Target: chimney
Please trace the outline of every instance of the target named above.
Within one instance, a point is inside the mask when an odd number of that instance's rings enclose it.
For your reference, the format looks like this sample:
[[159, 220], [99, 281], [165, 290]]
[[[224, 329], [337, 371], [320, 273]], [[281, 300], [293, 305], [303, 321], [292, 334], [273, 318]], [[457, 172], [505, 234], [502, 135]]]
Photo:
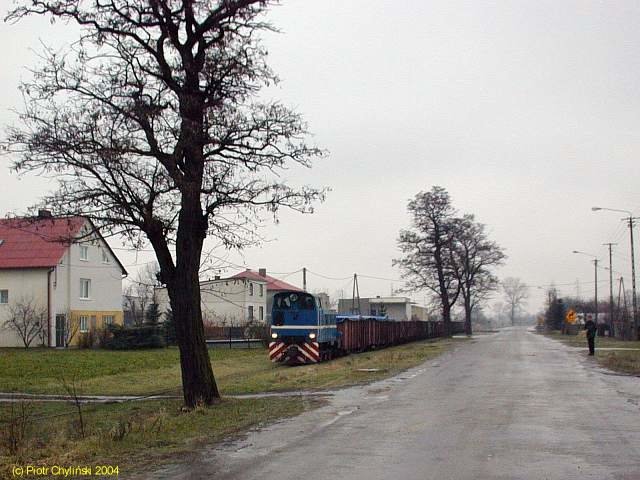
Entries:
[[266, 277], [266, 268], [260, 268], [259, 271], [259, 275], [263, 277]]
[[215, 277], [214, 275], [214, 280], [219, 280], [222, 278], [218, 275], [216, 275]]
[[38, 212], [38, 217], [41, 218], [52, 218], [53, 216], [50, 210], [43, 209], [39, 209]]

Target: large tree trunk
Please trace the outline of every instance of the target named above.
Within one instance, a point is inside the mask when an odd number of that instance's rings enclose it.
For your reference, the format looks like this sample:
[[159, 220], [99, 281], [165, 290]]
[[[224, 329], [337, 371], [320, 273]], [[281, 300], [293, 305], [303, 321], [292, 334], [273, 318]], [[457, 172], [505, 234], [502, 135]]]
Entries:
[[171, 282], [167, 285], [176, 328], [176, 339], [179, 346], [184, 400], [187, 407], [193, 407], [200, 403], [209, 405], [215, 402], [220, 396], [214, 377], [204, 335], [204, 329], [202, 319], [199, 273], [201, 251], [207, 228], [206, 219], [201, 212], [197, 191], [195, 188], [192, 194], [183, 196], [176, 242], [176, 268]]
[[187, 407], [194, 407], [200, 403], [210, 405], [220, 398], [219, 392], [215, 381], [205, 340], [200, 301], [200, 294], [196, 271], [196, 281], [192, 279], [193, 275], [188, 272], [180, 272], [176, 277], [171, 298], [171, 303], [176, 332], [176, 338], [179, 348], [184, 401]]
[[472, 327], [471, 320], [472, 310], [471, 301], [465, 297], [464, 301], [465, 315], [465, 331], [466, 335], [471, 336], [472, 334]]
[[451, 320], [451, 308], [449, 304], [448, 298], [442, 298], [441, 302], [442, 302], [443, 326], [443, 331], [444, 337], [452, 337]]

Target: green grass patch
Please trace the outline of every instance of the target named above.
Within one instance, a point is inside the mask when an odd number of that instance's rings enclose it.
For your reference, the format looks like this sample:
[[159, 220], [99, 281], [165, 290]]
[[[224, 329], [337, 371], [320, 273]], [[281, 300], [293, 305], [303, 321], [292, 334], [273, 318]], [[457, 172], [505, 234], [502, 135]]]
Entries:
[[160, 464], [180, 454], [195, 451], [199, 445], [216, 443], [223, 439], [251, 428], [269, 423], [281, 418], [296, 415], [321, 403], [318, 399], [293, 398], [259, 398], [255, 399], [227, 399], [212, 407], [199, 407], [191, 411], [181, 411], [181, 401], [161, 400], [115, 404], [85, 405], [83, 409], [86, 436], [81, 436], [77, 414], [72, 405], [61, 403], [27, 403], [28, 415], [26, 430], [17, 450], [9, 448], [10, 444], [8, 422], [20, 416], [20, 404], [0, 404], [0, 478], [11, 478], [12, 465], [70, 466], [75, 465], [85, 466], [107, 465], [118, 466], [120, 475], [124, 477], [129, 473]]
[[[65, 394], [61, 379], [70, 380], [75, 377], [82, 394], [123, 395], [145, 395], [162, 392], [179, 392], [181, 383], [178, 348], [135, 351], [24, 349], [0, 349], [0, 391], [53, 394]], [[216, 379], [223, 394], [235, 394], [306, 389], [321, 389], [341, 387], [379, 379], [397, 373], [438, 355], [463, 339], [438, 339], [411, 343], [386, 349], [351, 355], [320, 364], [292, 367], [270, 363], [266, 349], [213, 349], [209, 350]], [[379, 372], [359, 372], [358, 369], [379, 369]]]
[[[629, 374], [640, 375], [640, 341], [628, 341], [605, 337], [596, 337], [595, 346], [595, 357], [600, 365], [611, 370]], [[587, 348], [587, 341], [585, 331], [581, 332], [577, 335], [564, 335], [556, 331], [545, 334], [547, 336], [570, 346]], [[629, 351], [621, 350], [617, 351], [603, 350], [605, 348], [639, 349]]]

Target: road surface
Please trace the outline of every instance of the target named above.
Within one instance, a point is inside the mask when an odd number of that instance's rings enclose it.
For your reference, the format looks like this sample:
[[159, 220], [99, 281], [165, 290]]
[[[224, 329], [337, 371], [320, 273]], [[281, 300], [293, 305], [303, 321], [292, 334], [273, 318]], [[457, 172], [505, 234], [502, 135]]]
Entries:
[[371, 480], [552, 479], [640, 480], [640, 378], [619, 376], [600, 370], [585, 351], [569, 347], [521, 328], [513, 328], [465, 342], [454, 351], [394, 378], [371, 385], [336, 392], [328, 406], [251, 433], [245, 438], [226, 445], [205, 449], [183, 463], [172, 465], [143, 477], [157, 479], [275, 480], [306, 479]]

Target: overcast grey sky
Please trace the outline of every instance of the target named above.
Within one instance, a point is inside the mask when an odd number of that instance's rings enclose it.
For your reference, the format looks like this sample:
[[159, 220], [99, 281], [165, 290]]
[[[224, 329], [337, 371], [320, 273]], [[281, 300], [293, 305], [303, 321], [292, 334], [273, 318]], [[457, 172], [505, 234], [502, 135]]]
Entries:
[[[593, 204], [629, 210], [640, 216], [639, 160], [640, 156], [640, 3], [631, 1], [487, 1], [290, 0], [273, 9], [269, 18], [283, 33], [266, 36], [272, 65], [283, 81], [267, 94], [294, 106], [306, 117], [316, 142], [331, 153], [308, 171], [290, 170], [290, 181], [330, 186], [333, 190], [312, 216], [283, 212], [279, 226], [267, 225], [263, 234], [272, 240], [241, 255], [220, 253], [230, 262], [252, 268], [266, 267], [270, 272], [294, 272], [305, 266], [312, 272], [344, 279], [331, 281], [309, 273], [308, 288], [352, 292], [348, 277], [355, 272], [391, 280], [360, 279], [360, 295], [387, 295], [401, 275], [391, 267], [399, 229], [407, 226], [406, 202], [416, 193], [438, 184], [448, 189], [459, 212], [475, 214], [510, 257], [498, 275], [515, 276], [533, 286], [528, 310], [542, 309], [545, 285], [555, 282], [563, 294], [575, 294], [578, 279], [582, 296], [593, 294], [593, 268], [587, 257], [570, 253], [578, 249], [607, 258], [603, 242], [617, 242], [613, 268], [624, 275], [626, 286], [631, 286], [628, 231], [615, 212], [590, 212]], [[18, 78], [28, 75], [24, 67], [35, 63], [39, 42], [58, 45], [73, 38], [73, 29], [41, 20], [31, 20], [17, 25], [0, 24], [0, 44], [4, 46], [0, 83], [0, 124], [6, 124], [14, 118], [8, 109], [19, 107]], [[47, 179], [19, 178], [8, 171], [8, 157], [1, 161], [2, 213], [23, 210], [51, 185]], [[136, 254], [117, 250], [128, 269], [135, 271]], [[608, 272], [601, 270], [601, 295], [608, 290]], [[148, 253], [137, 254], [138, 264], [149, 260]], [[301, 273], [285, 279], [301, 285]], [[239, 271], [230, 265], [222, 275]]]

